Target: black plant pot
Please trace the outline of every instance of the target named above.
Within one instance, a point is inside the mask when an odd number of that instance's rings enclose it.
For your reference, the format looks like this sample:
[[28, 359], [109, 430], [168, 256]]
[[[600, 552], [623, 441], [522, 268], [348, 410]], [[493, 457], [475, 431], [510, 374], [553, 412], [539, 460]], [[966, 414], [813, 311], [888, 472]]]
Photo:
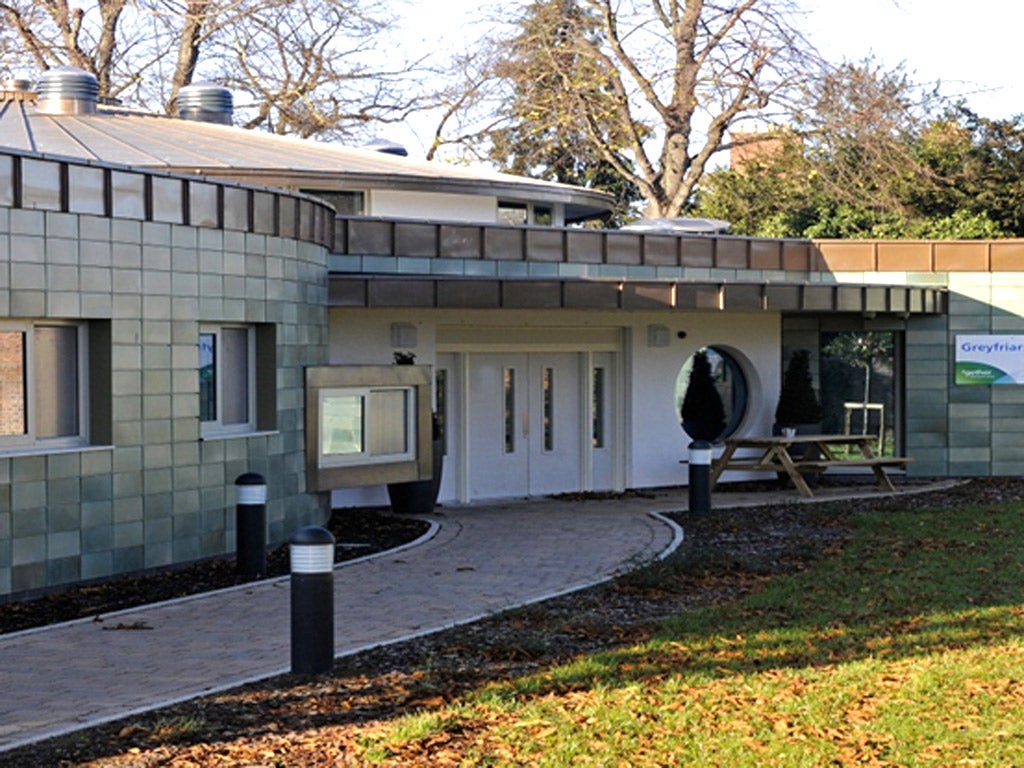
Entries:
[[702, 440], [712, 443], [720, 437], [724, 428], [724, 424], [683, 420], [682, 425], [683, 429], [688, 436], [693, 440]]
[[444, 448], [444, 439], [433, 440], [432, 447], [432, 479], [397, 483], [388, 483], [387, 488], [392, 512], [404, 514], [428, 514], [433, 511], [438, 496], [443, 468]]

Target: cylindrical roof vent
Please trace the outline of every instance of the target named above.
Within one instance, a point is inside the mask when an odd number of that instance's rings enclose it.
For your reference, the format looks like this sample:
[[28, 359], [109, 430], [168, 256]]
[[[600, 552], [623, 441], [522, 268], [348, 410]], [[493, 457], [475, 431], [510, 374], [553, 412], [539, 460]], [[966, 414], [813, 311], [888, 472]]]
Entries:
[[31, 82], [28, 78], [14, 77], [0, 81], [0, 89], [11, 92], [27, 92], [31, 90]]
[[370, 150], [402, 157], [408, 157], [408, 150], [402, 145], [396, 142], [381, 138], [376, 138], [364, 145], [364, 149]]
[[231, 125], [233, 116], [233, 98], [229, 89], [215, 84], [205, 83], [198, 83], [182, 87], [178, 93], [176, 101], [179, 116], [183, 119], [194, 121]]
[[99, 86], [96, 77], [83, 69], [72, 67], [59, 67], [47, 70], [41, 75], [38, 85], [37, 111], [44, 114], [94, 114], [97, 109]]

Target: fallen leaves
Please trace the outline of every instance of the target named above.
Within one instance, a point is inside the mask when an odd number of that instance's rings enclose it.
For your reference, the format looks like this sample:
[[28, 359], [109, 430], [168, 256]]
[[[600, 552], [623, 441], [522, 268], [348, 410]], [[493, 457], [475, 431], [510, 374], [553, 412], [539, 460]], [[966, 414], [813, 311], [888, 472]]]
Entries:
[[[687, 524], [688, 541], [702, 532], [700, 559], [691, 570], [587, 590], [529, 609], [340, 661], [331, 675], [311, 681], [289, 677], [220, 694], [36, 747], [19, 765], [198, 768], [208, 766], [390, 766], [531, 765], [541, 752], [563, 765], [793, 765], [799, 755], [828, 756], [813, 764], [883, 767], [900, 762], [892, 756], [899, 745], [888, 720], [926, 695], [954, 713], [928, 713], [948, 728], [920, 751], [922, 765], [950, 765], [970, 757], [972, 740], [983, 738], [1008, 744], [1021, 740], [1024, 709], [1024, 652], [1019, 646], [997, 647], [993, 640], [1006, 615], [1024, 621], [1021, 607], [1000, 605], [1001, 615], [932, 615], [918, 606], [865, 626], [862, 615], [836, 612], [819, 625], [800, 619], [798, 601], [831, 601], [830, 585], [819, 583], [780, 606], [731, 601], [768, 590], [777, 574], [806, 570], [826, 549], [838, 558], [843, 531], [819, 517], [808, 524], [805, 506], [779, 510], [750, 510]], [[725, 603], [700, 633], [680, 632], [656, 644], [662, 619]], [[944, 679], [941, 654], [977, 646], [976, 668], [957, 682]], [[946, 552], [936, 534], [923, 551]], [[995, 660], [1006, 669], [986, 673]], [[896, 548], [905, 560], [913, 547]]]

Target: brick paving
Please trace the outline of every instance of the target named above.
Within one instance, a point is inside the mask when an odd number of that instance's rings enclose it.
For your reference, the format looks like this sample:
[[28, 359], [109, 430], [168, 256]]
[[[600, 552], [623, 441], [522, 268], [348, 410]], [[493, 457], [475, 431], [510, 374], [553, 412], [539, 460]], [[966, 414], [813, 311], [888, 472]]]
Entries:
[[[677, 542], [678, 532], [665, 521], [647, 513], [659, 505], [651, 500], [569, 502], [549, 500], [440, 509], [429, 537], [407, 548], [339, 566], [335, 571], [335, 653], [339, 656], [465, 623], [483, 616], [597, 583], [622, 570], [663, 554]], [[66, 624], [0, 636], [0, 751], [289, 671], [290, 665], [290, 579], [286, 577]], [[664, 498], [662, 509], [678, 509], [678, 499]]]
[[[344, 563], [335, 569], [335, 655], [341, 656], [459, 625], [495, 613], [589, 586], [671, 552], [681, 541], [682, 531], [654, 513], [688, 509], [686, 487], [625, 498], [580, 501], [545, 499], [438, 509], [432, 531], [413, 545], [366, 559]], [[66, 624], [0, 636], [0, 753], [26, 744], [290, 671], [290, 579], [286, 577], [220, 591]], [[714, 507], [752, 506], [781, 501], [806, 503], [878, 494], [872, 486], [818, 490], [814, 499], [801, 500], [793, 491], [715, 494]], [[944, 484], [913, 483], [902, 492], [931, 490]]]

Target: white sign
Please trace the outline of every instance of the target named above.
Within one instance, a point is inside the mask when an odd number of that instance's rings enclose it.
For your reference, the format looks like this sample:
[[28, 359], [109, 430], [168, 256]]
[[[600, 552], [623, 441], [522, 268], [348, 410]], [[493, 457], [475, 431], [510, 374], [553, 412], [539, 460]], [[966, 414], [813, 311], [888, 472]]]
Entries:
[[955, 383], [962, 385], [1024, 384], [1024, 336], [1006, 335], [957, 335], [955, 345]]

